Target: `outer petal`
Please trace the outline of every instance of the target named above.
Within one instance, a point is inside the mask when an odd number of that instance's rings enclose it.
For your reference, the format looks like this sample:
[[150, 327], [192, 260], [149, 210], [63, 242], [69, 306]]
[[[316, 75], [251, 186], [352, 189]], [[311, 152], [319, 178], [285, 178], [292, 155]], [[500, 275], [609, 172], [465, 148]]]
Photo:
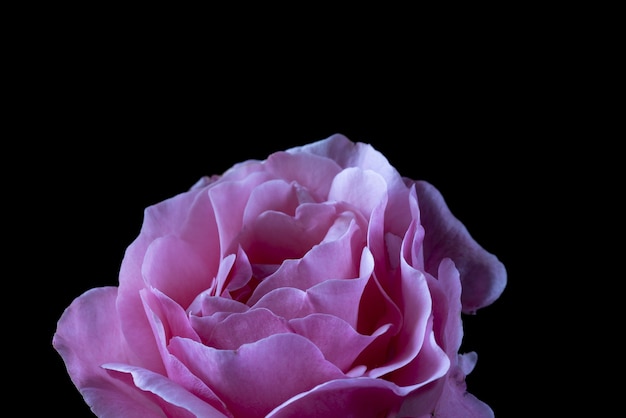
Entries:
[[115, 306], [117, 287], [103, 287], [89, 290], [73, 301], [60, 318], [52, 343], [63, 359], [71, 379], [84, 398], [86, 402], [97, 416], [105, 418], [136, 417], [140, 416], [148, 418], [165, 417], [161, 410], [144, 395], [112, 378], [99, 366], [104, 363], [114, 361], [127, 362], [129, 358], [125, 339], [122, 333]]
[[476, 353], [469, 353], [464, 355], [459, 355], [457, 365], [451, 372], [444, 386], [438, 405], [435, 410], [435, 416], [443, 418], [493, 418], [494, 414], [491, 408], [471, 394], [466, 391], [465, 376], [470, 373], [476, 362]]
[[[147, 208], [144, 213], [144, 221], [139, 235], [127, 249], [121, 264], [119, 282], [119, 293], [117, 301], [117, 307], [120, 317], [124, 319], [121, 325], [129, 345], [136, 354], [135, 364], [157, 371], [164, 371], [149, 323], [146, 318], [139, 292], [145, 285], [141, 270], [148, 247], [157, 238], [168, 235], [183, 235], [188, 240], [195, 242], [200, 247], [206, 249], [207, 259], [213, 254], [219, 255], [219, 247], [215, 234], [211, 231], [215, 230], [215, 219], [207, 208], [208, 196], [205, 189], [195, 187], [193, 190], [183, 193]], [[199, 230], [203, 230], [204, 234], [193, 235]], [[216, 255], [213, 262], [217, 262]]]
[[483, 249], [471, 236], [463, 224], [451, 213], [439, 191], [432, 185], [424, 181], [416, 181], [415, 185], [418, 197], [422, 223], [425, 229], [424, 246], [424, 254], [426, 271], [436, 276], [439, 265], [442, 259], [448, 257], [453, 260], [461, 274], [462, 292], [461, 299], [464, 313], [473, 313], [478, 309], [493, 303], [501, 294], [506, 286], [507, 278], [506, 269], [496, 256]]

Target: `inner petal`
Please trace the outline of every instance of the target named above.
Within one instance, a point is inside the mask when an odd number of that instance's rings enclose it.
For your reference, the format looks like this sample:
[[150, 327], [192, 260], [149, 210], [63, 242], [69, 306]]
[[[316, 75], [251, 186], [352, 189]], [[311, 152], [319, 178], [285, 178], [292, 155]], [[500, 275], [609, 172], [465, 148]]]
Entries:
[[226, 404], [234, 416], [254, 418], [266, 416], [273, 408], [300, 393], [305, 392], [324, 382], [346, 378], [340, 370], [325, 359], [319, 349], [304, 337], [294, 334], [277, 334], [250, 344], [245, 344], [237, 350], [218, 350], [188, 339], [178, 338], [172, 340], [169, 348], [191, 371], [207, 383]]

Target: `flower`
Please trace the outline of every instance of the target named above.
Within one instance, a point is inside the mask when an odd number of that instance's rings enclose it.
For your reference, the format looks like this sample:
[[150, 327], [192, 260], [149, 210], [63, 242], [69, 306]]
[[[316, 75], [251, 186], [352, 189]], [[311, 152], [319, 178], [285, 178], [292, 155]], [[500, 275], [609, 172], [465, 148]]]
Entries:
[[127, 248], [120, 268], [119, 285], [91, 289], [75, 299], [60, 317], [52, 344], [64, 361], [70, 378], [94, 413], [101, 417], [360, 417], [493, 417], [491, 408], [466, 391], [465, 377], [476, 364], [476, 353], [459, 353], [463, 332], [461, 313], [473, 313], [497, 300], [506, 285], [506, 271], [502, 263], [478, 244], [448, 208], [434, 185], [402, 177], [383, 155], [368, 144], [353, 142], [339, 133], [322, 140], [269, 155], [268, 159], [242, 161], [220, 175], [202, 178], [188, 190], [147, 208], [139, 235]]

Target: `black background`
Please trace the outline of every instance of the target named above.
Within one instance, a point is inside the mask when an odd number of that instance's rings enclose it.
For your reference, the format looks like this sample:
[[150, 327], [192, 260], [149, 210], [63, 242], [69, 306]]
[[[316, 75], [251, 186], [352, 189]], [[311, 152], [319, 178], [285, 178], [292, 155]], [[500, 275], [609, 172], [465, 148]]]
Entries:
[[491, 406], [497, 417], [531, 416], [541, 398], [553, 396], [554, 378], [545, 378], [545, 368], [559, 368], [561, 348], [553, 342], [571, 318], [565, 311], [541, 308], [555, 303], [555, 294], [547, 289], [567, 283], [568, 276], [550, 271], [547, 261], [561, 258], [563, 231], [574, 223], [563, 219], [563, 202], [572, 200], [572, 184], [581, 185], [585, 175], [578, 143], [569, 134], [586, 130], [589, 122], [568, 111], [576, 107], [580, 90], [572, 90], [565, 69], [547, 53], [532, 52], [514, 35], [501, 42], [479, 36], [472, 42], [458, 38], [439, 49], [412, 51], [386, 44], [372, 55], [370, 42], [342, 43], [338, 51], [307, 54], [315, 39], [298, 51], [255, 42], [226, 47], [215, 39], [188, 44], [187, 34], [142, 32], [111, 40], [110, 31], [91, 31], [56, 28], [52, 37], [40, 36], [31, 43], [28, 64], [15, 64], [20, 81], [9, 118], [15, 115], [17, 151], [6, 155], [18, 158], [10, 176], [26, 180], [15, 195], [16, 222], [33, 229], [18, 245], [28, 257], [20, 263], [20, 281], [27, 295], [35, 291], [36, 308], [21, 307], [35, 317], [26, 331], [42, 349], [23, 388], [36, 394], [46, 391], [47, 403], [33, 406], [61, 416], [91, 416], [50, 343], [59, 317], [72, 300], [90, 288], [117, 284], [117, 274], [124, 250], [139, 233], [144, 208], [188, 189], [201, 176], [221, 173], [235, 163], [249, 158], [264, 159], [271, 153], [341, 133], [353, 140], [369, 143], [384, 154], [404, 176], [431, 181], [476, 240], [506, 264], [509, 282], [501, 298], [465, 321], [464, 349], [478, 351], [478, 367], [467, 377], [468, 390]]

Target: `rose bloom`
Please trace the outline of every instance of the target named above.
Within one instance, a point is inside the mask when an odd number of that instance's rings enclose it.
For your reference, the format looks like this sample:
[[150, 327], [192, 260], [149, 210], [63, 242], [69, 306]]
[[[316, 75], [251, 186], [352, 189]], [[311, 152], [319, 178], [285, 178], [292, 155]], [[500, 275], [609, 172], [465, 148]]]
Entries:
[[70, 378], [94, 413], [100, 417], [197, 417], [210, 418], [299, 417], [493, 417], [493, 409], [466, 391], [465, 377], [475, 367], [477, 353], [459, 353], [463, 334], [462, 313], [471, 313], [494, 302], [503, 291], [507, 280], [504, 264], [478, 244], [448, 208], [433, 184], [402, 177], [382, 154], [366, 143], [354, 143], [339, 133], [325, 139], [272, 154], [264, 161], [250, 160], [236, 164], [221, 175], [202, 178], [189, 190], [147, 208], [139, 235], [126, 250], [119, 273], [119, 286], [92, 288], [74, 300], [59, 319], [53, 345], [65, 363]]

